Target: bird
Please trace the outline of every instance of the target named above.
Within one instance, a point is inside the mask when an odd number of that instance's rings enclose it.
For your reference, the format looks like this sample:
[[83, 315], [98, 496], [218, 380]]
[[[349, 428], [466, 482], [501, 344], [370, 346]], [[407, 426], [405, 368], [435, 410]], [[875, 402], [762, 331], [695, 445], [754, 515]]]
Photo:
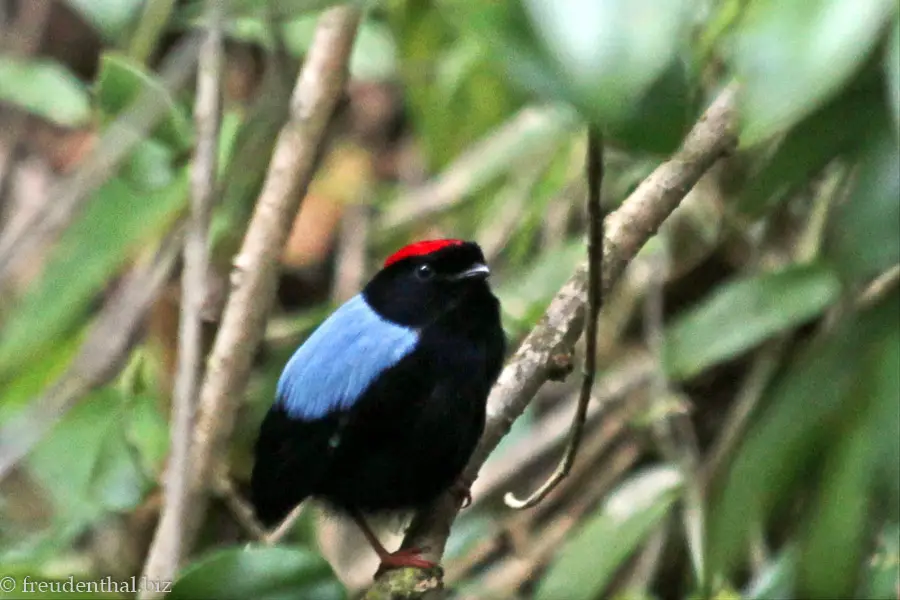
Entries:
[[279, 379], [274, 400], [260, 426], [251, 478], [251, 497], [258, 518], [266, 527], [280, 523], [299, 503], [311, 497], [354, 520], [381, 561], [379, 571], [403, 567], [433, 568], [437, 564], [422, 557], [419, 547], [388, 552], [367, 523], [368, 516], [407, 511], [425, 506], [447, 490], [457, 490], [470, 501], [471, 497], [461, 475], [485, 427], [487, 397], [500, 372], [506, 348], [499, 301], [488, 286], [490, 270], [477, 242], [455, 239], [433, 239], [410, 244], [391, 254], [364, 288], [325, 319], [289, 359]]

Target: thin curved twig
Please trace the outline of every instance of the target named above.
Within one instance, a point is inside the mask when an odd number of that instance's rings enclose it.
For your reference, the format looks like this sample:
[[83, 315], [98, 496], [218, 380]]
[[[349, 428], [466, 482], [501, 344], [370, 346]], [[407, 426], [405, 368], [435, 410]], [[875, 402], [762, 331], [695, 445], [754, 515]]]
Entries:
[[509, 491], [504, 497], [506, 505], [515, 509], [524, 509], [534, 506], [545, 498], [569, 473], [576, 458], [582, 437], [596, 372], [598, 318], [602, 303], [602, 268], [604, 233], [604, 217], [601, 204], [601, 191], [604, 172], [603, 165], [603, 144], [602, 135], [598, 129], [591, 127], [588, 133], [588, 144], [586, 166], [588, 185], [587, 211], [589, 224], [587, 305], [588, 313], [585, 324], [585, 353], [581, 388], [564, 455], [554, 472], [536, 491], [522, 501]]

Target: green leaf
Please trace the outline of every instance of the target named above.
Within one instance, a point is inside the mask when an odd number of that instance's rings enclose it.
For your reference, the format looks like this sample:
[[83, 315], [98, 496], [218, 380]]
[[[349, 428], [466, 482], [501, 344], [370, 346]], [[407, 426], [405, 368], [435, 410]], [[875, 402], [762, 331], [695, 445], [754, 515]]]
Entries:
[[0, 386], [0, 424], [17, 413], [30, 401], [65, 372], [79, 349], [83, 340], [83, 330], [71, 335], [57, 340], [54, 346], [35, 360], [29, 362], [20, 369], [8, 384]]
[[851, 281], [858, 282], [876, 275], [900, 261], [900, 170], [897, 166], [900, 162], [900, 146], [890, 130], [886, 119], [882, 119], [883, 126], [871, 132], [867, 145], [862, 149], [855, 186], [848, 201], [836, 207], [831, 218], [826, 252], [835, 262], [844, 276]]
[[742, 143], [752, 144], [788, 129], [838, 92], [865, 60], [878, 40], [880, 31], [897, 6], [895, 0], [810, 0], [802, 2], [784, 2], [780, 0], [758, 0], [750, 4], [739, 28], [735, 46], [734, 67], [743, 84], [741, 101], [743, 122]]
[[480, 40], [469, 37], [465, 20], [457, 17], [455, 1], [450, 8], [435, 0], [427, 1], [399, 0], [388, 4], [388, 20], [398, 47], [400, 74], [406, 87], [408, 104], [413, 125], [419, 132], [429, 167], [436, 170], [444, 166], [470, 145], [472, 140], [481, 136], [508, 118], [513, 111], [523, 105], [522, 95], [507, 84], [501, 69], [480, 44]]
[[166, 107], [165, 115], [153, 135], [176, 150], [183, 151], [191, 147], [193, 134], [191, 120], [186, 110], [178, 104], [158, 78], [132, 59], [122, 54], [114, 52], [106, 52], [101, 57], [95, 92], [100, 109], [109, 118], [114, 118], [127, 108], [139, 97], [147, 94], [154, 102]]
[[798, 577], [798, 597], [813, 598], [836, 597], [851, 597], [861, 564], [868, 519], [868, 489], [872, 473], [870, 444], [863, 430], [836, 439], [837, 446], [824, 467], [825, 480], [816, 505], [812, 509], [811, 526], [806, 536]]
[[590, 599], [599, 597], [612, 580], [621, 565], [639, 546], [665, 516], [680, 494], [681, 472], [671, 467], [653, 467], [635, 475], [616, 490], [596, 514], [586, 521], [580, 531], [563, 546], [558, 557], [550, 566], [535, 595], [536, 600], [556, 600], [562, 598], [569, 600]]
[[77, 127], [87, 124], [90, 118], [90, 98], [85, 85], [68, 70], [60, 64], [51, 60], [23, 59], [10, 56], [0, 56], [0, 102], [6, 102], [60, 125], [70, 127]]
[[129, 416], [128, 407], [119, 391], [107, 386], [94, 392], [67, 413], [64, 419], [40, 442], [26, 460], [32, 476], [52, 495], [58, 516], [62, 519], [87, 522], [108, 511], [126, 510], [138, 505], [150, 484], [145, 478], [124, 435]]
[[167, 418], [161, 412], [156, 398], [148, 394], [141, 394], [133, 398], [129, 407], [129, 419], [127, 428], [124, 434], [130, 446], [136, 450], [141, 462], [141, 468], [146, 473], [161, 473], [169, 448], [169, 430]]
[[138, 193], [120, 179], [113, 179], [99, 189], [80, 217], [65, 233], [51, 255], [42, 275], [7, 316], [0, 334], [0, 381], [18, 371], [29, 361], [38, 360], [54, 341], [61, 338], [85, 313], [89, 303], [115, 273], [147, 243], [157, 239], [165, 231], [185, 205], [187, 190], [187, 172], [185, 168], [172, 185], [152, 193]]
[[[897, 443], [896, 428], [887, 424], [900, 420], [900, 324], [894, 314], [893, 323], [885, 322], [881, 331], [866, 338], [859, 361], [859, 369], [854, 371], [855, 385], [849, 391], [846, 403], [849, 409], [840, 426], [840, 434], [832, 437], [830, 452], [823, 468], [823, 479], [801, 550], [800, 568], [798, 572], [798, 596], [803, 597], [850, 597], [856, 587], [869, 531], [872, 483], [876, 481], [878, 461], [885, 445]], [[894, 309], [900, 297], [896, 292], [891, 298]]]
[[67, 0], [67, 2], [89, 22], [108, 40], [115, 41], [121, 39], [139, 13], [144, 0]]
[[121, 172], [121, 176], [138, 192], [147, 192], [160, 189], [172, 183], [176, 175], [173, 169], [174, 155], [169, 147], [152, 138], [141, 142], [128, 157]]
[[671, 64], [679, 49], [686, 47], [690, 4], [683, 0], [673, 0], [662, 3], [651, 0], [568, 0], [550, 3], [543, 0], [523, 0], [523, 4], [538, 38], [543, 42], [547, 53], [567, 79], [573, 97], [585, 113], [601, 123], [615, 122], [627, 115], [631, 107]]
[[[811, 488], [809, 478], [822, 471], [821, 460], [835, 449], [835, 440], [858, 436], [881, 448], [886, 437], [853, 428], [854, 416], [871, 400], [859, 396], [858, 382], [871, 355], [873, 341], [883, 339], [892, 342], [897, 336], [896, 306], [900, 298], [896, 291], [876, 307], [861, 314], [849, 313], [835, 328], [813, 340], [784, 370], [781, 377], [772, 385], [766, 399], [767, 410], [757, 419], [737, 453], [710, 511], [710, 558], [716, 563], [710, 571], [718, 572], [734, 565], [743, 552], [750, 530], [766, 522], [779, 507], [783, 510], [795, 504], [782, 502], [787, 498], [797, 499], [797, 487]], [[891, 400], [896, 408], [896, 394]]]
[[713, 365], [730, 359], [752, 348], [782, 330], [801, 324], [817, 315], [837, 298], [840, 291], [839, 281], [832, 271], [819, 264], [789, 267], [779, 272], [762, 274], [724, 284], [707, 299], [684, 315], [679, 317], [666, 333], [665, 364], [668, 373], [674, 377], [689, 378]]
[[895, 18], [895, 24], [893, 32], [888, 41], [885, 58], [885, 75], [888, 97], [894, 120], [895, 128], [898, 139], [900, 139], [900, 12]]
[[[232, 18], [268, 16], [281, 20], [324, 9], [337, 4], [350, 4], [363, 5], [367, 0], [357, 0], [349, 2], [338, 0], [279, 0], [275, 2], [268, 0], [229, 0], [227, 6], [228, 16]], [[206, 0], [183, 0], [179, 9], [179, 20], [193, 20], [201, 18], [206, 7]]]
[[639, 97], [624, 114], [620, 121], [612, 122], [608, 130], [608, 134], [611, 140], [629, 150], [643, 151], [664, 154], [672, 153], [678, 148], [696, 117], [700, 108], [695, 88], [694, 74], [685, 60], [677, 55], [665, 70], [649, 87], [646, 93]]
[[442, 13], [455, 23], [458, 31], [472, 35], [485, 54], [490, 55], [500, 62], [520, 86], [546, 99], [570, 98], [566, 92], [567, 84], [552, 60], [541, 49], [534, 31], [520, 2], [504, 2], [474, 3], [462, 0], [454, 2], [444, 2], [441, 7]]
[[580, 239], [543, 253], [523, 273], [498, 288], [497, 293], [505, 314], [515, 321], [530, 325], [535, 321], [535, 315], [541, 315], [555, 294], [572, 275], [579, 264], [583, 261], [585, 253], [585, 245]]
[[175, 583], [168, 597], [174, 600], [216, 598], [220, 600], [244, 600], [250, 598], [257, 600], [340, 600], [347, 597], [346, 591], [334, 575], [326, 561], [309, 550], [301, 548], [273, 547], [257, 547], [230, 549], [214, 553], [187, 567]]
[[874, 78], [868, 78], [846, 90], [838, 97], [827, 103], [793, 127], [758, 172], [754, 173], [742, 193], [737, 209], [750, 216], [761, 216], [784, 198], [789, 198], [800, 187], [808, 184], [809, 178], [819, 172], [836, 157], [856, 151], [878, 120], [878, 109], [882, 97], [881, 82]]

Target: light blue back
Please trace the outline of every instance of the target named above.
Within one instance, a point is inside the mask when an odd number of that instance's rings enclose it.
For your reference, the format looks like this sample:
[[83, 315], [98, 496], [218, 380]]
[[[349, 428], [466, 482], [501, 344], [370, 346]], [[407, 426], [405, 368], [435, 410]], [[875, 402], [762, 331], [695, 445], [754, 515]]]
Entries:
[[318, 419], [336, 410], [347, 409], [359, 398], [370, 384], [381, 372], [397, 363], [412, 351], [418, 340], [418, 331], [392, 323], [382, 318], [370, 307], [360, 293], [329, 316], [297, 350], [287, 364], [278, 382], [276, 402], [280, 402], [291, 417], [306, 420]]

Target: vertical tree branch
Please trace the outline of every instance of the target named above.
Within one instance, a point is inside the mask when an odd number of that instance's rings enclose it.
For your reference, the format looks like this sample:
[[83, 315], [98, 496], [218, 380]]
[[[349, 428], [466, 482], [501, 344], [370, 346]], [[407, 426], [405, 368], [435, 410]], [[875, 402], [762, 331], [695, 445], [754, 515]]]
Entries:
[[332, 303], [340, 304], [351, 298], [361, 288], [365, 281], [367, 250], [372, 218], [370, 191], [366, 190], [362, 197], [353, 202], [346, 205], [340, 226], [335, 275], [331, 295]]
[[240, 252], [235, 258], [230, 293], [210, 356], [200, 395], [191, 456], [192, 470], [186, 503], [188, 508], [184, 523], [182, 547], [185, 552], [190, 548], [205, 514], [207, 495], [219, 459], [227, 454], [226, 446], [233, 428], [236, 409], [248, 379], [253, 356], [264, 332], [265, 323], [275, 295], [279, 260], [295, 214], [312, 178], [316, 159], [329, 122], [346, 83], [348, 62], [360, 17], [360, 10], [354, 7], [339, 7], [323, 12], [293, 94], [288, 121], [280, 132], [264, 184]]
[[[8, 24], [0, 22], [0, 52], [26, 57], [34, 53], [41, 42], [52, 7], [50, 0], [31, 0], [33, 1], [21, 4], [15, 21]], [[13, 111], [3, 133], [3, 143], [6, 147], [0, 151], [0, 222], [4, 222], [0, 229], [5, 228], [4, 209], [3, 205], [9, 184], [8, 175], [11, 173], [27, 120], [27, 114], [23, 111]]]
[[191, 172], [191, 214], [184, 245], [178, 348], [178, 364], [172, 404], [171, 429], [171, 450], [164, 482], [165, 492], [161, 517], [152, 542], [144, 574], [148, 579], [160, 581], [172, 578], [183, 556], [183, 539], [180, 534], [187, 516], [187, 485], [191, 476], [190, 447], [195, 408], [195, 399], [198, 395], [203, 354], [202, 329], [202, 315], [206, 292], [206, 282], [209, 265], [209, 228], [216, 184], [219, 130], [222, 106], [221, 95], [221, 81], [224, 57], [222, 0], [209, 0], [207, 12], [207, 31], [200, 52], [194, 116], [197, 127], [197, 142]]

